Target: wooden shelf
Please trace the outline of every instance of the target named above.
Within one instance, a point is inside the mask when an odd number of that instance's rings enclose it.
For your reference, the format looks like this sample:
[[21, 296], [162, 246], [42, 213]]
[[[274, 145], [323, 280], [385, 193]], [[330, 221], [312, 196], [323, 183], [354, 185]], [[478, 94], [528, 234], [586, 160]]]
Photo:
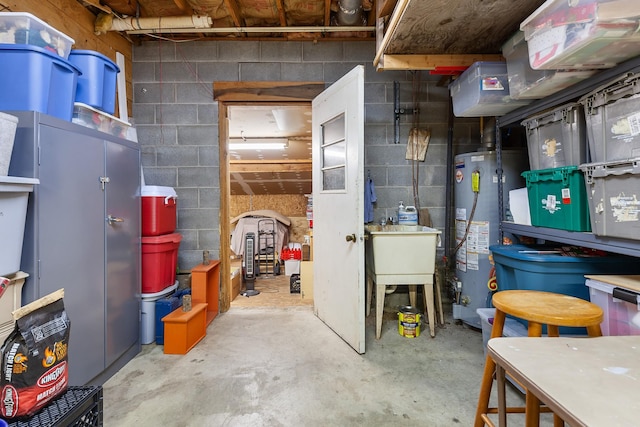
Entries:
[[614, 238], [603, 236], [597, 236], [589, 232], [577, 232], [541, 227], [530, 226], [504, 221], [502, 223], [502, 231], [516, 235], [527, 236], [539, 239], [560, 243], [582, 246], [636, 257], [640, 257], [640, 241]]
[[[538, 113], [578, 99], [607, 84], [613, 79], [627, 73], [640, 73], [640, 55], [609, 69], [602, 70], [593, 76], [549, 96], [534, 102], [497, 118], [496, 125], [498, 129], [513, 126], [521, 126], [521, 121]], [[636, 257], [640, 257], [640, 240], [623, 239], [605, 236], [598, 236], [589, 232], [575, 232], [557, 229], [517, 224], [503, 220], [501, 215], [501, 240], [504, 232], [560, 243], [582, 246]], [[498, 170], [502, 170], [502, 162], [501, 153], [502, 149], [500, 132], [496, 132], [496, 148], [498, 152]], [[502, 181], [498, 178], [498, 197], [499, 213], [504, 212]]]
[[191, 278], [192, 300], [193, 304], [202, 303], [207, 304], [206, 319], [206, 325], [210, 324], [217, 315], [219, 311], [220, 274], [220, 260], [213, 260], [207, 265], [201, 264], [194, 267], [191, 271]]

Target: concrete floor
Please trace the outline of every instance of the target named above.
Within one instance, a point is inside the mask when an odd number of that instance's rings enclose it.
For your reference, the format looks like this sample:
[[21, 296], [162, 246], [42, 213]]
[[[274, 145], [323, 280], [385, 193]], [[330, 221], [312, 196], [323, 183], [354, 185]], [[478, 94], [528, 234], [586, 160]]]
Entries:
[[[455, 323], [449, 315], [445, 325], [437, 328], [435, 338], [430, 338], [426, 324], [420, 336], [414, 339], [403, 337], [397, 333], [397, 319], [393, 313], [386, 313], [381, 340], [374, 339], [374, 315], [367, 317], [367, 354], [359, 355], [319, 320], [308, 306], [284, 308], [233, 308], [219, 316], [209, 325], [206, 337], [186, 355], [163, 355], [162, 346], [151, 345], [143, 346], [143, 351], [104, 385], [104, 426], [375, 426], [471, 426], [473, 422], [484, 361], [481, 332]], [[509, 405], [522, 405], [522, 398], [515, 389], [509, 389]], [[523, 425], [518, 414], [509, 419], [512, 426]], [[543, 414], [543, 425], [552, 425], [549, 414]]]

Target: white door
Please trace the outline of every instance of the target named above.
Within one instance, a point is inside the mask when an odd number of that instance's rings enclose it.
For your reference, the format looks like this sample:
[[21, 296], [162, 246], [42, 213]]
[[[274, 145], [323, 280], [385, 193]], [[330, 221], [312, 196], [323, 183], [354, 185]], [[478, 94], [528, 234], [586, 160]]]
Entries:
[[314, 313], [326, 324], [359, 353], [365, 353], [365, 307], [364, 232], [364, 176], [363, 156], [364, 146], [364, 66], [358, 66], [315, 98], [312, 103], [313, 212], [314, 290]]

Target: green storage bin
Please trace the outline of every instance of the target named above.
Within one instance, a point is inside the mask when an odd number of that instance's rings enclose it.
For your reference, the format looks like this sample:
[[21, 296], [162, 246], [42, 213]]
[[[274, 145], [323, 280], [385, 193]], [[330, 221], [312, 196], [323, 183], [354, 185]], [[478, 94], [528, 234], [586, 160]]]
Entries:
[[574, 231], [591, 231], [588, 202], [583, 175], [578, 166], [567, 166], [563, 167], [522, 172], [522, 176], [526, 179], [532, 225]]

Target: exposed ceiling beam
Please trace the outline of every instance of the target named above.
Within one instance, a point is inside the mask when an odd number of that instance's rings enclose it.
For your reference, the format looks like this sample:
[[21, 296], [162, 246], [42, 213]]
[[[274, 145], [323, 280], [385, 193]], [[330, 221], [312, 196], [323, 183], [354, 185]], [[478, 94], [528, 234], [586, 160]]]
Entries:
[[379, 61], [377, 69], [381, 71], [384, 70], [434, 70], [444, 67], [467, 67], [478, 61], [504, 61], [505, 59], [502, 55], [496, 54], [466, 54], [444, 55], [422, 55], [416, 54], [400, 55], [386, 54], [381, 56], [381, 61]]
[[229, 169], [231, 173], [254, 173], [277, 172], [312, 172], [312, 164], [311, 160], [282, 160], [272, 161], [258, 160], [254, 161], [242, 160], [229, 160], [230, 167]]
[[95, 8], [105, 13], [110, 14], [112, 13], [112, 9], [107, 6], [102, 5], [99, 0], [79, 0], [83, 5], [84, 6], [88, 8]]
[[193, 10], [188, 3], [184, 0], [173, 0], [174, 4], [181, 10], [186, 14], [190, 14], [194, 11]]
[[405, 11], [410, 0], [399, 0], [395, 7], [387, 28], [384, 31], [384, 35], [380, 44], [377, 48], [378, 49], [373, 61], [373, 65], [377, 67], [383, 53], [386, 49], [391, 39], [392, 34], [393, 34]]
[[381, 3], [378, 12], [378, 17], [383, 17], [391, 14], [393, 11], [398, 0], [377, 0]]
[[236, 0], [224, 0], [224, 3], [236, 27], [244, 27], [245, 23], [240, 9], [238, 4]]
[[332, 0], [325, 0], [324, 15], [324, 25], [327, 26], [327, 27], [331, 25], [330, 21], [330, 17]]
[[286, 27], [287, 25], [286, 15], [285, 12], [283, 0], [276, 0], [276, 5], [278, 12], [281, 27]]
[[213, 83], [214, 100], [226, 102], [227, 101], [266, 101], [276, 102], [283, 101], [298, 101], [309, 102], [312, 100], [325, 89], [325, 82], [282, 82], [256, 81], [252, 82], [222, 81]]

